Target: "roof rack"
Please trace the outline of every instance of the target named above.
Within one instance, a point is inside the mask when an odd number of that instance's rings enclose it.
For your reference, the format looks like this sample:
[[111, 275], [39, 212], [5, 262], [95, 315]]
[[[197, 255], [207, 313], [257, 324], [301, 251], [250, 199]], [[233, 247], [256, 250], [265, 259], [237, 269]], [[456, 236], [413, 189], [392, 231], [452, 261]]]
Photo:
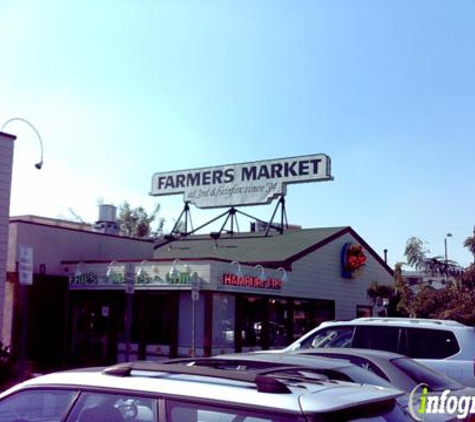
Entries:
[[357, 318], [353, 321], [359, 321], [366, 322], [364, 321], [373, 322], [375, 321], [388, 322], [396, 321], [401, 322], [406, 322], [415, 324], [426, 323], [430, 323], [438, 325], [453, 326], [465, 326], [457, 321], [449, 320], [434, 319], [424, 318], [415, 318], [393, 317], [360, 317], [362, 318]]
[[252, 373], [235, 370], [226, 370], [213, 368], [205, 366], [190, 366], [176, 363], [165, 364], [148, 361], [133, 362], [121, 363], [104, 369], [103, 373], [110, 376], [127, 377], [133, 376], [133, 371], [150, 372], [155, 376], [160, 373], [169, 374], [178, 374], [200, 376], [251, 383], [256, 385], [257, 391], [261, 392], [279, 394], [288, 394], [292, 392], [285, 384], [277, 379], [266, 374]]

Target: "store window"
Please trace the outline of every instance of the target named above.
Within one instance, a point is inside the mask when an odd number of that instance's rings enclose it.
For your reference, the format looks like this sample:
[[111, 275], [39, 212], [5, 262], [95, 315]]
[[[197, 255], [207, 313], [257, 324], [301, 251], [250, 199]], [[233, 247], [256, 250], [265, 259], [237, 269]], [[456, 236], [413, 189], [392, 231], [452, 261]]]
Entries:
[[372, 315], [372, 308], [371, 306], [363, 305], [357, 305], [356, 308], [356, 316], [357, 318], [364, 317], [371, 317]]
[[215, 353], [230, 352], [234, 351], [235, 339], [235, 295], [227, 294], [213, 293], [213, 326], [212, 330], [213, 336], [213, 348], [215, 348]]
[[269, 335], [269, 339], [268, 343], [270, 348], [280, 348], [285, 347], [288, 343], [288, 302], [286, 299], [278, 298], [269, 298], [268, 303], [268, 319], [269, 327], [268, 331]]
[[241, 311], [240, 323], [241, 329], [241, 343], [243, 351], [266, 348], [268, 335], [267, 334], [268, 326], [266, 323], [268, 317], [267, 314], [267, 298], [255, 296], [248, 296], [244, 297], [240, 297]]
[[334, 301], [324, 300], [293, 300], [293, 340], [296, 340], [317, 326], [324, 321], [333, 320], [335, 317], [335, 306]]

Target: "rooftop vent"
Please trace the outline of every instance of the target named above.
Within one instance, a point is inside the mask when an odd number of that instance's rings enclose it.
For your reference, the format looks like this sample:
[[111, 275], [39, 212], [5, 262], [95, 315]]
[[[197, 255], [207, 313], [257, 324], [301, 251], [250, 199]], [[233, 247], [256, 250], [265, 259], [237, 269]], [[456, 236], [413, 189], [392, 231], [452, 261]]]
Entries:
[[94, 224], [94, 230], [101, 233], [108, 234], [119, 235], [119, 227], [117, 223], [117, 218], [116, 216], [117, 212], [117, 208], [112, 205], [103, 204], [99, 206], [99, 217], [98, 221]]

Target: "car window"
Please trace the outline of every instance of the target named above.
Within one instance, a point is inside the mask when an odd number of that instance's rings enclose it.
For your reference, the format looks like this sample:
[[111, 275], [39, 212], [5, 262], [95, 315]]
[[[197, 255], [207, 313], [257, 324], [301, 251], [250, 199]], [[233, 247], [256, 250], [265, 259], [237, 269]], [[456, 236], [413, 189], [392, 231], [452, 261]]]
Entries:
[[462, 388], [462, 386], [457, 382], [441, 373], [432, 371], [431, 369], [411, 359], [403, 358], [392, 359], [392, 363], [398, 368], [408, 375], [414, 382], [414, 386], [423, 383], [427, 385], [430, 391], [442, 391], [447, 389], [454, 390]]
[[157, 409], [156, 400], [149, 398], [130, 395], [124, 395], [92, 392], [90, 393], [82, 393], [70, 416], [68, 417], [67, 422], [154, 422], [158, 421], [156, 409]]
[[396, 327], [382, 326], [358, 326], [355, 331], [355, 335], [353, 340], [352, 347], [367, 349], [386, 350], [384, 351], [398, 352], [398, 348], [400, 332], [400, 328]]
[[23, 391], [4, 398], [0, 403], [0, 421], [5, 422], [12, 422], [23, 421], [34, 422], [38, 421], [59, 422], [65, 414], [77, 393], [77, 391], [65, 391], [54, 389], [35, 389], [33, 390]]
[[431, 359], [443, 359], [458, 353], [460, 349], [456, 337], [451, 331], [435, 329], [415, 328], [407, 328], [407, 335], [406, 350], [403, 350], [407, 356], [414, 358]]
[[268, 412], [258, 411], [254, 411], [251, 409], [243, 409], [221, 406], [206, 405], [202, 403], [194, 403], [178, 401], [172, 401], [170, 400], [166, 402], [167, 422], [261, 422], [302, 422], [305, 420], [300, 417], [292, 415], [279, 415], [277, 411]]
[[320, 329], [316, 331], [313, 336], [310, 336], [303, 341], [300, 345], [300, 349], [310, 348], [331, 347], [349, 347], [353, 333], [354, 327], [352, 326], [335, 326]]

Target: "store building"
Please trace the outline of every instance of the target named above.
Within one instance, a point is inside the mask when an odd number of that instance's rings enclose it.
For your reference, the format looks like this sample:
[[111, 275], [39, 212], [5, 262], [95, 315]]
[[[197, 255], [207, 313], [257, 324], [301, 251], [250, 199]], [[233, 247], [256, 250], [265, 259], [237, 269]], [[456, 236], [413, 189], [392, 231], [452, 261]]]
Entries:
[[[329, 157], [316, 155], [167, 173], [156, 173], [152, 179], [152, 195], [184, 194], [184, 209], [171, 233], [158, 239], [134, 239], [118, 235], [115, 206], [101, 205], [97, 224], [89, 225], [31, 216], [10, 218], [5, 302], [13, 305], [4, 308], [4, 335], [18, 352], [22, 328], [26, 333], [26, 357], [40, 369], [113, 363], [121, 360], [150, 359], [195, 355], [206, 355], [283, 347], [322, 321], [371, 315], [373, 311], [366, 292], [371, 283], [390, 284], [393, 280], [392, 271], [366, 241], [349, 226], [306, 229], [286, 224], [285, 193], [287, 184], [331, 180]], [[231, 207], [221, 217], [225, 220], [218, 231], [208, 232], [188, 229], [189, 203], [201, 208]], [[269, 223], [255, 218], [247, 232], [237, 230], [238, 205], [267, 204], [276, 198], [280, 198]], [[19, 251], [22, 244], [33, 250], [32, 286], [19, 286]], [[22, 308], [27, 309], [26, 328], [19, 313]], [[281, 217], [280, 224], [273, 221], [278, 210]]]
[[[133, 239], [95, 231], [92, 226], [28, 216], [12, 218], [10, 224], [10, 251], [19, 250], [14, 246], [23, 243], [31, 245], [35, 251], [34, 282], [29, 288], [28, 339], [28, 358], [41, 367], [54, 367], [109, 363], [126, 359], [151, 359], [192, 355], [211, 355], [226, 352], [274, 348], [284, 346], [323, 320], [352, 318], [373, 313], [366, 292], [371, 282], [392, 283], [392, 271], [369, 245], [350, 227], [265, 231], [216, 235], [192, 235], [184, 239], [162, 239], [156, 241]], [[19, 305], [18, 278], [15, 268], [15, 255], [9, 258], [7, 291], [12, 303]], [[357, 271], [348, 273], [343, 266], [348, 256], [348, 245], [358, 245], [365, 264]], [[19, 341], [20, 318], [13, 306], [10, 316], [13, 340]], [[125, 314], [129, 297], [131, 301], [131, 328], [127, 344]], [[127, 293], [127, 269], [133, 267], [133, 289]]]

